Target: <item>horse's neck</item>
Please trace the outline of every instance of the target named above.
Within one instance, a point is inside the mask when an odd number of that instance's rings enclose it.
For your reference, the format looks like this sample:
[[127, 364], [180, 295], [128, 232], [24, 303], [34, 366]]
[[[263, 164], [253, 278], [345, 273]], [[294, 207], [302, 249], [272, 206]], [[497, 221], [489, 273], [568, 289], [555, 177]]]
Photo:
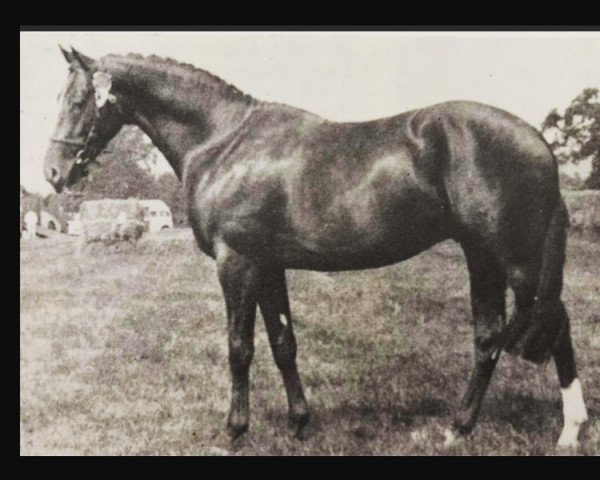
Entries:
[[244, 96], [227, 96], [225, 90], [209, 86], [183, 87], [167, 77], [158, 75], [154, 78], [146, 71], [141, 69], [136, 77], [135, 70], [124, 68], [121, 63], [112, 67], [113, 74], [120, 79], [121, 88], [132, 115], [130, 121], [142, 129], [166, 158], [180, 179], [183, 171], [183, 160], [187, 152], [200, 145], [209, 145], [228, 135], [246, 118], [252, 106], [259, 102]]
[[200, 110], [191, 118], [181, 118], [175, 112], [147, 109], [136, 110], [135, 122], [148, 136], [165, 157], [177, 175], [181, 179], [184, 167], [183, 163], [187, 152], [200, 145], [209, 145], [231, 133], [243, 120], [247, 114], [249, 106], [240, 104], [228, 104], [224, 103], [210, 109]]

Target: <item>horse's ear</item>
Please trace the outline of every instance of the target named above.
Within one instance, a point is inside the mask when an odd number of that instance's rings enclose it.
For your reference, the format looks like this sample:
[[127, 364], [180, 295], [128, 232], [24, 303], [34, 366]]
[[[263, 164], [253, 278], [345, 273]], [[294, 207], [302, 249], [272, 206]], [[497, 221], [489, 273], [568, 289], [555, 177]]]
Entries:
[[76, 50], [71, 46], [71, 52], [74, 59], [85, 71], [92, 71], [95, 63], [93, 59], [82, 54]]
[[73, 57], [70, 52], [69, 52], [66, 50], [60, 45], [59, 44], [59, 48], [64, 57], [69, 64], [73, 61]]

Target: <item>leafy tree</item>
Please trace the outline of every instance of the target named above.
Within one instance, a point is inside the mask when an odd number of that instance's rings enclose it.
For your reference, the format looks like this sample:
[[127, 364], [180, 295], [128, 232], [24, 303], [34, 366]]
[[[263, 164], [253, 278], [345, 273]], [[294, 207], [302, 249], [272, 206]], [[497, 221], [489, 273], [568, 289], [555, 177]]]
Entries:
[[171, 209], [175, 225], [180, 226], [187, 224], [182, 188], [176, 177], [172, 174], [164, 174], [157, 178], [152, 174], [157, 164], [157, 158], [154, 147], [148, 138], [136, 127], [124, 127], [120, 133], [113, 139], [98, 159], [98, 165], [91, 165], [86, 185], [80, 195], [71, 195], [61, 194], [60, 203], [63, 210], [67, 212], [76, 212], [83, 201], [108, 198], [116, 199], [137, 198], [157, 198], [163, 200]]
[[561, 163], [572, 162], [576, 165], [583, 160], [591, 159], [592, 170], [590, 175], [584, 183], [585, 188], [600, 189], [600, 93], [598, 88], [587, 88], [573, 100], [571, 104], [561, 116], [555, 108], [550, 112], [542, 124], [542, 132], [547, 139], [557, 159]]
[[152, 172], [157, 160], [154, 147], [148, 138], [136, 127], [127, 126], [110, 142], [106, 149], [98, 158], [98, 165], [91, 165], [85, 187], [78, 195], [61, 195], [61, 206], [67, 211], [76, 211], [83, 201], [107, 198], [156, 198], [159, 194], [159, 186]]

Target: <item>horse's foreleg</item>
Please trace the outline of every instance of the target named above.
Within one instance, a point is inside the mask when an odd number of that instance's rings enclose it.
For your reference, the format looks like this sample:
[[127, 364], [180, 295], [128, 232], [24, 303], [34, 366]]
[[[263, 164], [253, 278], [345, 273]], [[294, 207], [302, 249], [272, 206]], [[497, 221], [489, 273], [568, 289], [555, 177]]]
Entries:
[[288, 426], [292, 435], [296, 436], [300, 435], [304, 426], [308, 423], [309, 414], [296, 364], [296, 354], [297, 348], [293, 329], [284, 270], [277, 270], [265, 274], [261, 285], [259, 297], [259, 305], [264, 318], [274, 359], [282, 375], [287, 395], [289, 411], [288, 416]]
[[570, 332], [569, 326], [568, 315], [561, 302], [559, 309], [559, 314], [566, 316], [566, 326], [560, 335], [557, 343], [552, 352], [558, 374], [562, 397], [564, 424], [563, 429], [558, 441], [558, 447], [577, 447], [579, 430], [581, 426], [588, 418], [583, 396], [580, 382], [577, 376], [576, 366]]
[[256, 265], [251, 261], [224, 246], [219, 249], [217, 257], [217, 269], [226, 304], [229, 354], [229, 361], [232, 384], [231, 405], [227, 423], [228, 433], [234, 439], [247, 431], [249, 422], [249, 370], [254, 351], [254, 329], [256, 309], [256, 289], [258, 277]]
[[491, 255], [477, 248], [465, 249], [470, 278], [471, 300], [475, 334], [474, 338], [475, 356], [474, 369], [464, 397], [454, 419], [454, 432], [449, 434], [449, 441], [456, 435], [464, 435], [470, 433], [474, 427], [481, 407], [484, 396], [499, 357], [499, 351], [496, 345], [496, 340], [501, 333], [505, 324], [505, 310], [506, 274]]

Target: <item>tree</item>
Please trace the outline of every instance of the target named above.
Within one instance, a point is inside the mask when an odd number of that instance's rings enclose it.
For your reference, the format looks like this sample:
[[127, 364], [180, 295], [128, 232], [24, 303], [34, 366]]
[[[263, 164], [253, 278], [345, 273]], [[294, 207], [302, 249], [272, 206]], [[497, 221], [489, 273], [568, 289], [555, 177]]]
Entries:
[[156, 198], [165, 201], [172, 211], [174, 225], [179, 226], [187, 225], [187, 217], [184, 204], [183, 191], [181, 184], [174, 174], [166, 173], [157, 178], [153, 173], [157, 163], [155, 148], [149, 139], [136, 127], [126, 126], [109, 144], [105, 150], [98, 158], [98, 164], [90, 166], [86, 186], [78, 196], [61, 194], [60, 202], [62, 209], [66, 212], [77, 212], [83, 201], [108, 198], [117, 199], [137, 198], [142, 199]]
[[77, 211], [81, 203], [86, 200], [109, 198], [115, 199], [138, 198], [151, 198], [155, 194], [156, 186], [154, 177], [151, 173], [152, 166], [157, 161], [153, 151], [153, 146], [147, 137], [136, 127], [125, 126], [121, 131], [109, 144], [103, 153], [98, 157], [96, 165], [91, 165], [85, 187], [80, 195], [61, 195], [61, 205], [65, 211]]
[[136, 126], [128, 125], [123, 127], [119, 133], [109, 144], [101, 156], [101, 158], [107, 161], [114, 159], [124, 160], [131, 163], [148, 172], [151, 173], [156, 165], [157, 160], [155, 152], [155, 148], [150, 139]]
[[585, 188], [600, 189], [600, 93], [598, 88], [587, 88], [573, 100], [571, 104], [561, 116], [555, 108], [550, 112], [542, 124], [542, 132], [547, 140], [559, 163], [566, 163], [571, 162], [575, 164], [587, 159], [591, 160], [592, 170], [590, 175], [584, 183]]

